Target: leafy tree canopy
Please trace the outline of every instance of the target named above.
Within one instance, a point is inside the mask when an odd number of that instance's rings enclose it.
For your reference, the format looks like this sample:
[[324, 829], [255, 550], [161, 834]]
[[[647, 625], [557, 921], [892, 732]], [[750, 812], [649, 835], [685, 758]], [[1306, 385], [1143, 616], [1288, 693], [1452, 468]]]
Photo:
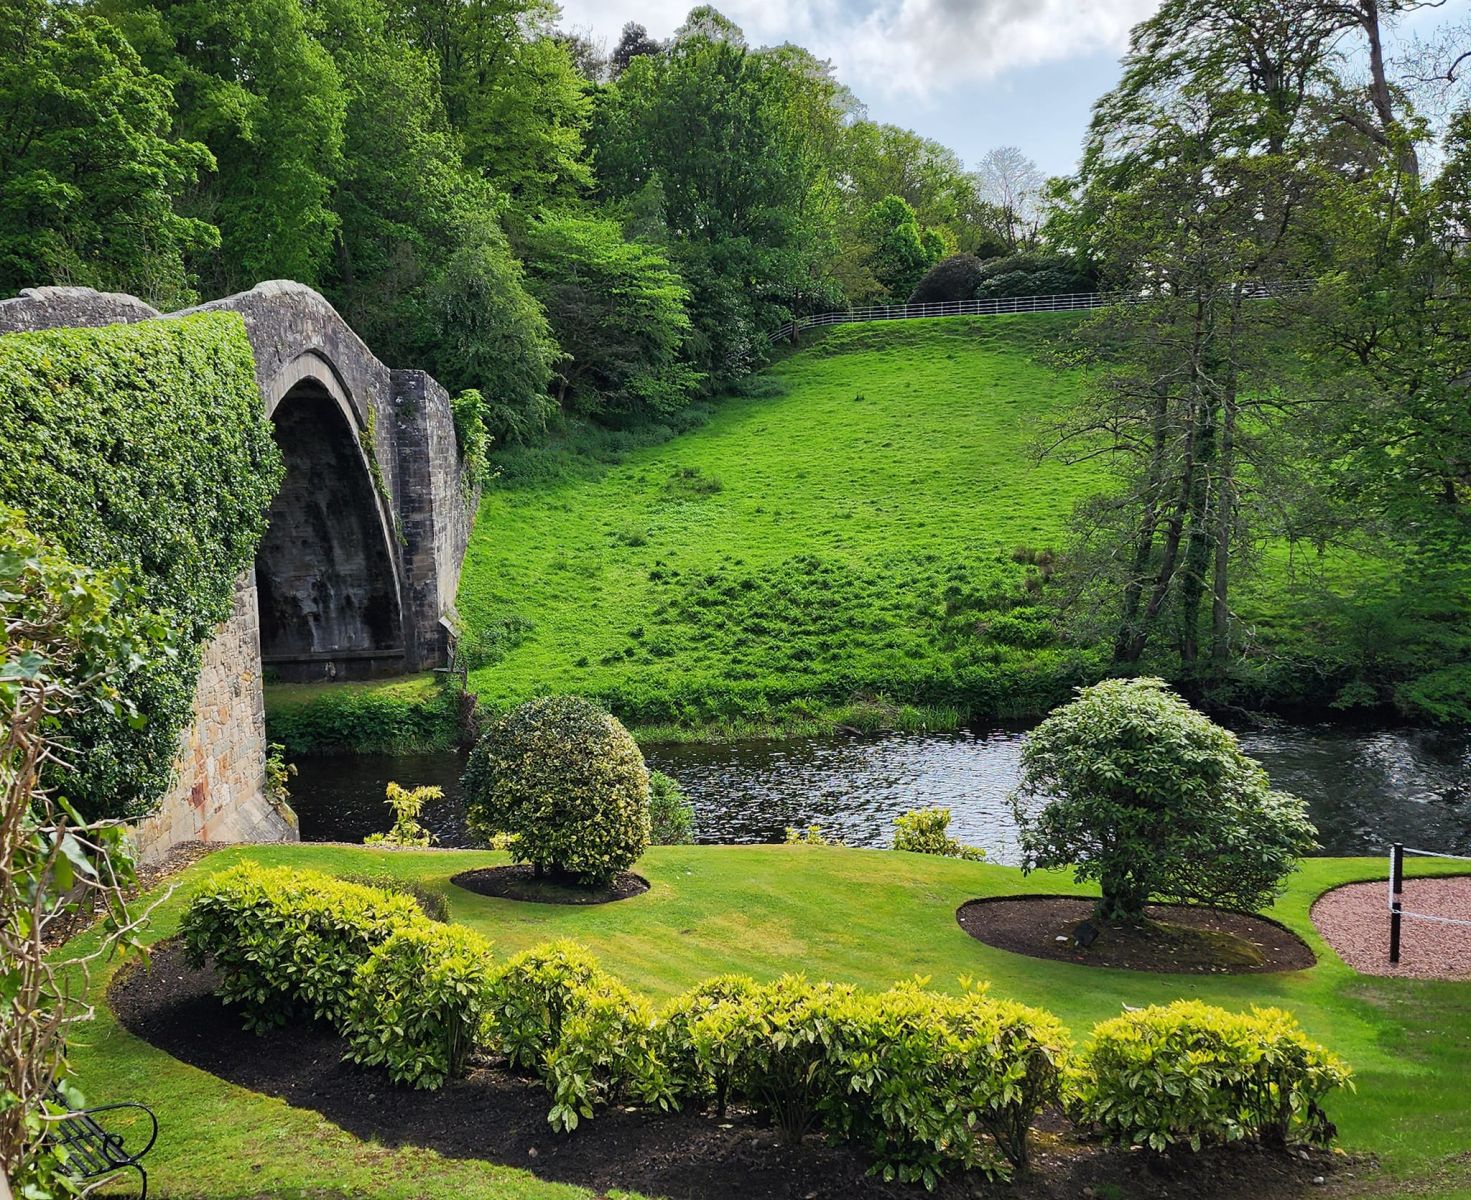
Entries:
[[95, 16], [55, 8], [41, 0], [17, 0], [0, 8], [0, 39], [7, 48], [0, 67], [0, 213], [0, 294], [46, 282], [130, 291], [164, 308], [183, 307], [195, 299], [185, 257], [218, 245], [218, 231], [208, 222], [178, 214], [175, 199], [215, 166], [213, 158], [200, 142], [171, 138], [175, 112], [170, 82], [148, 70], [115, 26]]
[[1099, 915], [1109, 921], [1139, 921], [1149, 900], [1205, 903], [1254, 912], [1278, 895], [1297, 858], [1315, 848], [1315, 833], [1301, 799], [1272, 789], [1264, 769], [1240, 750], [1236, 738], [1169, 692], [1161, 679], [1112, 680], [1080, 690], [1077, 700], [1055, 711], [1027, 737], [1022, 754], [1022, 778], [1014, 800], [1027, 869], [1072, 866], [1079, 882], [1097, 882], [1102, 890]]

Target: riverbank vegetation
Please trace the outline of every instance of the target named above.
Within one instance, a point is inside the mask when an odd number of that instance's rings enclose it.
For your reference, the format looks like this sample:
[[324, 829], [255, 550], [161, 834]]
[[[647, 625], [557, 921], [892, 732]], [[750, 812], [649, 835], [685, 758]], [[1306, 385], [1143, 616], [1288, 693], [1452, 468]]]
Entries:
[[[300, 846], [227, 850], [189, 868], [156, 918], [150, 937], [172, 937], [191, 898], [218, 872], [243, 861], [409, 881], [446, 899], [452, 922], [491, 940], [502, 960], [550, 939], [574, 937], [630, 989], [657, 1004], [709, 977], [737, 971], [767, 981], [793, 970], [881, 991], [897, 977], [917, 972], [946, 994], [958, 994], [960, 977], [987, 979], [993, 996], [1051, 1009], [1077, 1039], [1127, 1006], [1165, 1004], [1187, 996], [1236, 1012], [1267, 1004], [1291, 1011], [1309, 1035], [1353, 1066], [1358, 1090], [1332, 1097], [1326, 1107], [1346, 1151], [1377, 1156], [1384, 1174], [1366, 1186], [1447, 1196], [1468, 1185], [1455, 1160], [1471, 1133], [1457, 1088], [1471, 1062], [1465, 1037], [1451, 1016], [1465, 1001], [1466, 984], [1364, 979], [1343, 966], [1316, 933], [1307, 912], [1326, 887], [1383, 873], [1375, 860], [1306, 860], [1269, 914], [1301, 936], [1319, 957], [1315, 967], [1281, 974], [1180, 976], [1088, 967], [1006, 953], [978, 942], [957, 926], [954, 910], [968, 899], [1075, 891], [1068, 878], [931, 855], [805, 847], [652, 847], [636, 867], [654, 886], [639, 898], [602, 906], [534, 905], [480, 896], [449, 884], [452, 873], [508, 860], [486, 852], [396, 851]], [[91, 1095], [134, 1095], [144, 1081], [167, 1131], [149, 1161], [159, 1189], [184, 1196], [366, 1187], [383, 1196], [575, 1197], [586, 1194], [571, 1176], [538, 1166], [556, 1157], [542, 1107], [527, 1144], [540, 1146], [539, 1159], [481, 1161], [415, 1144], [373, 1145], [299, 1103], [287, 1107], [188, 1065], [128, 1033], [103, 1005], [95, 1029], [73, 1054], [78, 1083]], [[616, 1114], [602, 1113], [569, 1136], [590, 1137]], [[229, 1122], [207, 1115], [228, 1107]]]
[[399, 754], [451, 749], [463, 740], [460, 695], [455, 683], [429, 671], [416, 675], [390, 679], [306, 684], [267, 683], [264, 688], [269, 740], [282, 745], [286, 756], [338, 752]]

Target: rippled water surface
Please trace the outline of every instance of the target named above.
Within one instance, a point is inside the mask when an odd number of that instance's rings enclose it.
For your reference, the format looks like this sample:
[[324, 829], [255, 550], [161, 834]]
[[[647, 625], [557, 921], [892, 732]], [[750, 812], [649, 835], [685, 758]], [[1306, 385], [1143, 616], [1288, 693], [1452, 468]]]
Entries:
[[[953, 835], [986, 848], [996, 861], [1015, 861], [1014, 828], [1006, 798], [1016, 781], [1023, 726], [947, 734], [902, 734], [647, 747], [648, 764], [679, 779], [696, 807], [699, 839], [706, 842], [766, 842], [780, 840], [786, 826], [815, 824], [852, 845], [887, 846], [895, 816], [914, 807], [950, 807]], [[1287, 725], [1240, 734], [1243, 747], [1264, 764], [1276, 785], [1306, 798], [1327, 854], [1378, 853], [1391, 840], [1446, 852], [1471, 853], [1471, 738], [1419, 729], [1356, 729], [1327, 725]], [[426, 822], [444, 845], [469, 845], [458, 784], [463, 754], [317, 757], [300, 759], [292, 796], [306, 840], [356, 840], [389, 824], [382, 791], [390, 778], [406, 785], [434, 783], [446, 788], [446, 798], [426, 813]]]

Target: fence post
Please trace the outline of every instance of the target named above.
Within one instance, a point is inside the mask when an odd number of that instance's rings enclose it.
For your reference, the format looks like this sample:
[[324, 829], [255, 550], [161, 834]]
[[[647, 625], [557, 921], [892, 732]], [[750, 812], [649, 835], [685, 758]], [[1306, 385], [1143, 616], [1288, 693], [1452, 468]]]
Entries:
[[1400, 960], [1402, 913], [1403, 871], [1404, 848], [1402, 843], [1393, 843], [1391, 849], [1390, 878], [1391, 889], [1390, 906], [1390, 932], [1389, 959], [1391, 964], [1398, 964]]

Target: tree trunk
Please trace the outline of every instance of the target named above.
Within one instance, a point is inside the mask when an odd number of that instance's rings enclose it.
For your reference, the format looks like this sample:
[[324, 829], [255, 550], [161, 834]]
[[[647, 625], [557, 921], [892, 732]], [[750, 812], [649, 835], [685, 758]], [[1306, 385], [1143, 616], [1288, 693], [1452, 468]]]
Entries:
[[1141, 520], [1124, 595], [1114, 650], [1114, 662], [1121, 663], [1136, 661], [1143, 648], [1147, 633], [1139, 622], [1147, 569], [1153, 552], [1160, 519], [1160, 497], [1164, 482], [1164, 467], [1167, 445], [1168, 389], [1161, 385], [1155, 405], [1151, 457], [1146, 476], [1146, 511]]

